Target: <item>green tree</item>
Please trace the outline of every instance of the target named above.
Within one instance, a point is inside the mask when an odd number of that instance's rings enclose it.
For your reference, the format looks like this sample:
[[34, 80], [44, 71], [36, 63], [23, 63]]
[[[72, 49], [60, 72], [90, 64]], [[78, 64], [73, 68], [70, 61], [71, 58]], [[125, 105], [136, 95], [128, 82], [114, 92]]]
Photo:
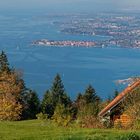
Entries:
[[114, 100], [119, 94], [118, 90], [115, 90], [113, 98]]
[[84, 93], [85, 94], [78, 94], [76, 101], [77, 109], [78, 109], [77, 118], [83, 121], [82, 122], [86, 121], [85, 120], [85, 118], [89, 117], [87, 116], [97, 117], [98, 114], [100, 109], [100, 101], [101, 101], [99, 96], [96, 95], [96, 92], [94, 88], [90, 85], [86, 88], [86, 89]]
[[67, 95], [65, 91], [63, 83], [59, 74], [57, 74], [55, 78], [52, 86], [50, 92], [52, 93], [53, 103], [55, 105], [60, 104], [64, 104], [66, 106], [70, 103], [70, 99]]
[[84, 109], [86, 104], [86, 99], [85, 101], [84, 94], [83, 96], [80, 92], [77, 96], [75, 103], [77, 108], [77, 117], [81, 116], [81, 114], [82, 116], [84, 112], [86, 110]]
[[6, 55], [4, 51], [3, 50], [0, 54], [0, 72], [5, 72], [3, 71], [10, 72], [9, 63]]
[[59, 104], [64, 105], [66, 107], [70, 105], [71, 104], [71, 100], [70, 99], [67, 95], [65, 91], [64, 86], [62, 82], [61, 78], [59, 74], [57, 74], [52, 85], [51, 89], [46, 92], [42, 101], [42, 112], [48, 114], [49, 119], [50, 118], [50, 116], [51, 118], [54, 113], [54, 111], [58, 103]]
[[76, 103], [80, 102], [83, 98], [83, 95], [80, 93], [79, 92], [76, 99]]
[[55, 107], [53, 103], [53, 100], [51, 92], [50, 92], [48, 89], [44, 95], [41, 106], [41, 111], [42, 109], [43, 114], [47, 114], [49, 119], [50, 118], [51, 118], [54, 112]]
[[89, 85], [85, 91], [85, 92], [83, 96], [85, 100], [86, 104], [86, 107], [90, 109], [86, 109], [87, 113], [88, 115], [88, 113], [93, 115], [96, 116], [98, 115], [100, 107], [100, 103], [101, 99], [100, 98], [96, 93], [95, 89], [90, 85]]
[[23, 95], [22, 98], [24, 108], [22, 114], [22, 118], [25, 119], [35, 119], [36, 117], [36, 113], [37, 115], [40, 111], [40, 101], [36, 93], [36, 92], [33, 91], [29, 89], [27, 90], [26, 91]]
[[85, 91], [84, 95], [83, 96], [87, 104], [90, 103], [97, 103], [99, 100], [100, 102], [100, 100], [99, 96], [97, 96], [94, 88], [90, 85], [89, 85]]

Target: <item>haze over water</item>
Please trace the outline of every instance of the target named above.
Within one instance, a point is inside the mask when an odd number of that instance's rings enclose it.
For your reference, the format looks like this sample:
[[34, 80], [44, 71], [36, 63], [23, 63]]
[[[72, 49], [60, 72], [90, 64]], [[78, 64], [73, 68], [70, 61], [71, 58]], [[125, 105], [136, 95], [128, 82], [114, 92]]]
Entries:
[[38, 13], [39, 8], [41, 11], [55, 13], [53, 12], [60, 13], [60, 12], [67, 13], [72, 13], [91, 12], [89, 13], [95, 12], [112, 11], [128, 10], [132, 10], [134, 11], [139, 10], [140, 5], [140, 1], [138, 0], [99, 0], [19, 0], [3, 0], [5, 1], [0, 1], [0, 9], [6, 11], [10, 10], [9, 11], [11, 12], [14, 11], [18, 13], [19, 11], [23, 13], [22, 14], [25, 12], [29, 12], [29, 14], [31, 10], [37, 13]]
[[[61, 40], [73, 39], [76, 40], [90, 40], [103, 39], [103, 37], [77, 36], [79, 35], [66, 35], [57, 31], [60, 29], [54, 25], [51, 24], [51, 22], [57, 19], [50, 19], [45, 16], [47, 14], [55, 14], [72, 13], [76, 14], [83, 13], [99, 13], [103, 11], [109, 12], [110, 11], [119, 12], [123, 12], [129, 9], [130, 11], [133, 9], [130, 7], [135, 5], [134, 12], [137, 8], [140, 3], [136, 0], [133, 3], [124, 1], [113, 2], [109, 0], [105, 2], [97, 1], [91, 2], [90, 0], [67, 1], [65, 2], [62, 0], [60, 2], [52, 1], [47, 2], [42, 0], [38, 0], [35, 2], [31, 0], [22, 2], [21, 4], [15, 0], [11, 1], [13, 2], [10, 6], [10, 1], [6, 0], [4, 2], [0, 2], [0, 7], [2, 7], [0, 15], [0, 50], [4, 50], [8, 55], [10, 62], [11, 66], [15, 67], [22, 70], [24, 74], [24, 78], [27, 86], [37, 91], [41, 98], [45, 91], [49, 88], [56, 73], [60, 73], [62, 77], [65, 87], [70, 96], [74, 98], [78, 92], [83, 92], [88, 84], [92, 84], [95, 88], [98, 94], [103, 98], [107, 97], [113, 93], [115, 89], [121, 90], [122, 86], [116, 85], [114, 81], [120, 79], [128, 78], [132, 76], [140, 75], [140, 49], [135, 49], [114, 47], [104, 48], [60, 48], [42, 47], [38, 46], [34, 47], [30, 45], [33, 40], [45, 38]], [[88, 6], [92, 4], [94, 6]]]

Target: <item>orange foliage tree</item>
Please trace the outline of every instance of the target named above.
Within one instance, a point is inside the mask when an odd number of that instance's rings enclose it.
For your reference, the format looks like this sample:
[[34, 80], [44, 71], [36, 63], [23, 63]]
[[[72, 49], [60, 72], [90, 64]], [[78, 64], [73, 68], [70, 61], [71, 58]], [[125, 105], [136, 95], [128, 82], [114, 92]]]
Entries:
[[[21, 101], [21, 95], [22, 91], [24, 88], [24, 83], [20, 76], [15, 70], [11, 70], [9, 67], [9, 65], [7, 60], [6, 58], [5, 60], [6, 56], [3, 51], [0, 55], [0, 120], [19, 120], [21, 117], [23, 107]], [[6, 62], [3, 62], [4, 61]], [[4, 69], [5, 68], [7, 69]]]

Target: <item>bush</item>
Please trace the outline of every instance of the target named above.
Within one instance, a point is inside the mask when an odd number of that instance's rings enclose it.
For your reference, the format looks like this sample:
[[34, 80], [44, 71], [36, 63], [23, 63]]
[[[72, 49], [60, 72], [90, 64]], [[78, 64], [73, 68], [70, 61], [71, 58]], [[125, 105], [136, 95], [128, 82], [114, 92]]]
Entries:
[[40, 120], [47, 120], [48, 118], [48, 116], [46, 114], [40, 113], [36, 115], [37, 119]]
[[122, 129], [123, 127], [122, 122], [120, 120], [118, 121], [114, 124], [114, 128], [118, 129]]
[[138, 130], [140, 130], [140, 119], [139, 119], [135, 121], [133, 125], [133, 129]]
[[105, 118], [102, 122], [102, 123], [105, 129], [106, 128], [112, 128], [113, 127], [113, 123], [109, 120], [111, 119]]
[[99, 120], [95, 117], [91, 115], [88, 115], [83, 117], [78, 119], [79, 121], [79, 123], [80, 127], [87, 128], [103, 128], [103, 126]]
[[99, 134], [95, 134], [94, 136], [89, 136], [85, 139], [88, 140], [105, 140], [105, 137]]
[[71, 115], [69, 111], [69, 108], [65, 108], [64, 105], [58, 104], [56, 107], [55, 112], [54, 110], [54, 114], [52, 118], [54, 122], [58, 124], [60, 126], [64, 126], [64, 127], [68, 126], [72, 119]]
[[137, 134], [133, 133], [129, 133], [131, 134], [128, 134], [124, 136], [120, 136], [117, 140], [140, 140], [140, 138]]

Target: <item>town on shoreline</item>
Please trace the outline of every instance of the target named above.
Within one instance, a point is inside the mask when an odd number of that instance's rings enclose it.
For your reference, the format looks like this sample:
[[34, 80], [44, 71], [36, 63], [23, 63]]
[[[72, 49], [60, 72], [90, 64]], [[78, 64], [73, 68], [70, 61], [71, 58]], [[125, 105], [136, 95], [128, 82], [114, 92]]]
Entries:
[[[68, 17], [69, 20], [64, 20], [57, 18], [57, 20], [52, 23], [58, 27], [59, 27], [60, 31], [61, 32], [65, 34], [76, 35], [87, 35], [92, 37], [95, 36], [101, 36], [110, 37], [104, 40], [96, 40], [96, 47], [101, 47], [116, 46], [128, 48], [140, 48], [140, 18], [139, 14], [135, 14], [115, 13], [103, 13], [105, 14], [89, 15], [76, 15], [70, 16], [68, 15], [69, 19]], [[66, 16], [63, 18], [66, 19]]]
[[93, 41], [72, 41], [68, 40], [64, 41], [57, 41], [53, 40], [41, 39], [42, 40], [37, 40], [32, 43], [32, 45], [38, 45], [51, 46], [66, 47], [66, 46], [77, 47], [95, 47], [96, 45], [97, 44]]

